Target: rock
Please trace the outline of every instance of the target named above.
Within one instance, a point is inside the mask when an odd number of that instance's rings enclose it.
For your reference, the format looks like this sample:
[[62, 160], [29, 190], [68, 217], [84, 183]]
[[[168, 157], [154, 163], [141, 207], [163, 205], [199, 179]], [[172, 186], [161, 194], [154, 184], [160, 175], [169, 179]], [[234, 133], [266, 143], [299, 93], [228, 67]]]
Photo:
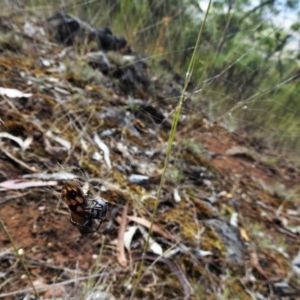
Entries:
[[94, 292], [93, 292], [89, 294], [86, 298], [86, 300], [116, 300], [116, 299], [113, 295], [106, 292], [98, 291]]
[[[121, 50], [127, 46], [127, 42], [125, 38], [121, 36], [114, 36], [110, 28], [105, 28], [95, 29], [86, 23], [63, 12], [59, 12], [47, 19], [47, 26], [49, 31], [54, 37], [57, 42], [70, 46], [74, 44], [75, 40], [84, 43], [84, 41], [87, 37], [88, 42], [91, 43], [95, 41], [98, 46], [98, 50], [109, 51], [111, 50], [116, 51]], [[127, 52], [130, 53], [131, 51], [129, 47], [127, 47]]]
[[52, 34], [57, 42], [64, 44], [68, 46], [73, 45], [74, 41], [74, 37], [79, 34], [80, 26], [79, 22], [70, 16], [66, 14], [63, 12], [59, 12], [47, 19], [48, 27], [49, 32], [50, 30], [50, 34]]
[[86, 55], [85, 58], [89, 65], [94, 69], [99, 69], [102, 73], [106, 75], [108, 72], [111, 66], [109, 61], [107, 57], [103, 51], [100, 51], [96, 52], [91, 52]]
[[214, 219], [210, 219], [212, 220], [205, 221], [205, 224], [209, 225], [218, 236], [223, 243], [225, 247], [229, 261], [234, 264], [241, 264], [243, 261], [243, 245], [241, 241], [240, 240], [237, 230], [228, 225], [227, 223], [221, 220]]

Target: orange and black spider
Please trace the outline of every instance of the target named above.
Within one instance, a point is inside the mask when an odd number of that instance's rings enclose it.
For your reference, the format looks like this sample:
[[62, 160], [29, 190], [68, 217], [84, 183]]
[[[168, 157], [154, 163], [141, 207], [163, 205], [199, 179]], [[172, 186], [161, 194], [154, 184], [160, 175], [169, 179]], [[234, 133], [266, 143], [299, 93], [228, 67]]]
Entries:
[[[61, 194], [62, 198], [68, 206], [71, 212], [70, 221], [72, 225], [76, 226], [82, 235], [86, 235], [94, 232], [98, 230], [104, 217], [105, 217], [107, 210], [107, 204], [104, 199], [98, 197], [98, 198], [91, 199], [89, 194], [84, 192], [82, 188], [82, 183], [77, 180], [67, 180], [62, 189]], [[94, 219], [100, 220], [99, 223], [95, 225]]]

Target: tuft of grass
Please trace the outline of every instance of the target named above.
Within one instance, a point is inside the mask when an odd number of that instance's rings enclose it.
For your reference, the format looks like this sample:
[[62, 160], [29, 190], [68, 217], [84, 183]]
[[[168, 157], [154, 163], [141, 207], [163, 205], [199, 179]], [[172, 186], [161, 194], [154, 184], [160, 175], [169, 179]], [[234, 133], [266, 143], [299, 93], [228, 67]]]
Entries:
[[278, 251], [285, 252], [286, 248], [287, 248], [286, 243], [284, 239], [284, 237], [280, 236], [271, 235], [267, 234], [266, 230], [262, 225], [262, 224], [254, 222], [255, 223], [251, 222], [249, 223], [245, 223], [245, 228], [247, 232], [247, 234], [249, 234], [250, 239], [256, 246], [257, 250], [262, 251]]
[[1, 53], [3, 51], [9, 50], [7, 51], [17, 52], [21, 51], [23, 42], [23, 40], [21, 36], [13, 32], [7, 32], [9, 33], [0, 34], [0, 49]]
[[91, 67], [84, 61], [77, 60], [76, 62], [67, 60], [65, 61], [66, 71], [66, 75], [68, 78], [72, 78], [74, 81], [84, 83], [90, 83], [94, 81], [100, 81], [103, 79], [103, 75], [97, 70], [95, 70]]
[[[103, 254], [104, 244], [104, 237], [102, 237], [101, 247], [100, 248], [95, 267], [92, 273], [84, 287], [81, 293], [82, 295], [83, 296], [78, 298], [87, 299], [89, 294], [95, 289], [96, 284], [96, 280], [97, 274], [100, 274], [101, 270], [102, 254]], [[97, 286], [97, 290], [99, 290], [99, 286]]]
[[28, 279], [29, 283], [36, 298], [37, 299], [39, 299], [39, 296], [37, 290], [36, 290], [34, 285], [30, 274], [25, 262], [24, 262], [23, 258], [23, 254], [19, 250], [14, 242], [14, 241], [5, 225], [0, 217], [0, 225], [11, 244], [13, 248], [15, 253], [19, 260], [25, 272]]

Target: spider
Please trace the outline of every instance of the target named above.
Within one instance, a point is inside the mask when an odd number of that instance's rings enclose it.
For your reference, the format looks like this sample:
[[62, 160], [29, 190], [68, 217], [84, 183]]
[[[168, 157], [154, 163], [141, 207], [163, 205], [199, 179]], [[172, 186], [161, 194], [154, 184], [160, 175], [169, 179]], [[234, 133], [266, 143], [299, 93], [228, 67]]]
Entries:
[[102, 198], [99, 197], [91, 200], [88, 200], [88, 205], [85, 211], [89, 213], [90, 217], [94, 219], [102, 219], [106, 216], [107, 210], [107, 205], [106, 201]]
[[[89, 234], [94, 232], [98, 230], [102, 222], [102, 220], [105, 216], [107, 211], [107, 205], [105, 201], [101, 198], [96, 198], [91, 200], [87, 200], [88, 205], [84, 208], [84, 212], [86, 213], [86, 219], [85, 223], [79, 223], [73, 220], [72, 216], [71, 212], [70, 222], [77, 227], [82, 234]], [[99, 219], [100, 221], [96, 228], [93, 228], [93, 220], [95, 219]]]
[[[71, 212], [70, 221], [72, 225], [76, 226], [82, 235], [86, 235], [94, 232], [98, 230], [107, 211], [107, 204], [105, 200], [101, 198], [97, 198], [91, 199], [88, 191], [84, 191], [82, 183], [76, 180], [70, 180], [65, 182], [61, 192], [62, 199], [66, 202]], [[94, 223], [95, 218], [96, 219], [100, 220], [98, 225], [95, 228]]]

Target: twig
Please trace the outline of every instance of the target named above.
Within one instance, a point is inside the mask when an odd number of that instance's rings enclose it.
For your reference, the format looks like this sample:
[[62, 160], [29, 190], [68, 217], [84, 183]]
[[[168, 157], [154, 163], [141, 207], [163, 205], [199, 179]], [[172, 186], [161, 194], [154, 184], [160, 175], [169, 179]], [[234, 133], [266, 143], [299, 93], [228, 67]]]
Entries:
[[118, 261], [122, 267], [126, 267], [127, 265], [127, 261], [124, 250], [124, 234], [127, 221], [128, 206], [128, 202], [127, 202], [124, 208], [122, 215], [122, 220], [119, 229], [118, 233], [117, 250], [117, 255]]

